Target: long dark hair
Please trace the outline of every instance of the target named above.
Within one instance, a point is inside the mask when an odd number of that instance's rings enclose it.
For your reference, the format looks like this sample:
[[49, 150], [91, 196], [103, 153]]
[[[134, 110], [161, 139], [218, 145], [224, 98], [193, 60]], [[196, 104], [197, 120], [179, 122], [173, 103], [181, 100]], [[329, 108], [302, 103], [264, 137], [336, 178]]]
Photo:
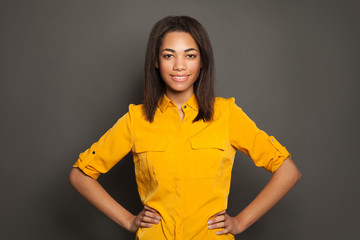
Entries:
[[214, 59], [211, 44], [207, 33], [203, 26], [195, 19], [187, 16], [168, 16], [158, 21], [154, 26], [150, 34], [147, 46], [145, 62], [145, 82], [144, 91], [143, 110], [146, 118], [149, 122], [153, 121], [156, 109], [159, 102], [163, 97], [165, 93], [165, 83], [161, 78], [159, 70], [155, 65], [158, 61], [159, 51], [164, 36], [170, 32], [185, 32], [190, 33], [196, 42], [200, 50], [201, 61], [202, 67], [198, 78], [194, 84], [194, 91], [198, 106], [198, 115], [194, 118], [193, 123], [200, 120], [207, 121], [211, 121], [213, 117], [214, 101], [215, 97], [214, 90]]

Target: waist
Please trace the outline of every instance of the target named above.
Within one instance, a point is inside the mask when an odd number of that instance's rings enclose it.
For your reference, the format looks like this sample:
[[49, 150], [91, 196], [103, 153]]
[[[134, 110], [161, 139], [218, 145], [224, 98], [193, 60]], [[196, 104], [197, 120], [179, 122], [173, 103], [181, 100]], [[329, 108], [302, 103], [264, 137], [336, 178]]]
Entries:
[[[151, 188], [147, 191], [139, 191], [143, 204], [156, 209], [160, 214], [162, 219], [158, 225], [154, 225], [150, 228], [139, 229], [138, 235], [137, 239], [154, 239], [149, 236], [156, 237], [156, 239], [224, 239], [224, 236], [219, 237], [215, 232], [219, 230], [208, 230], [207, 221], [215, 214], [227, 208], [227, 202], [228, 198], [230, 181], [221, 178], [187, 179], [182, 179], [177, 182], [176, 180], [172, 181], [159, 181], [156, 185], [153, 183], [149, 183]], [[229, 235], [231, 237], [226, 239], [235, 239]]]

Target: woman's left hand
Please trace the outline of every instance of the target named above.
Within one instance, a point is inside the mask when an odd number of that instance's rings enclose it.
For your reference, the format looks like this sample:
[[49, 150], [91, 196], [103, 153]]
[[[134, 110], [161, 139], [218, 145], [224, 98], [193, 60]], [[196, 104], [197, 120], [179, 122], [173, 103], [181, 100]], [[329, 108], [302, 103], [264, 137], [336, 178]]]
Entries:
[[230, 215], [226, 214], [226, 211], [224, 210], [212, 216], [211, 218], [208, 222], [208, 228], [211, 229], [220, 229], [222, 230], [216, 232], [217, 235], [224, 235], [228, 233], [235, 235], [240, 233], [245, 229], [241, 229], [239, 221], [234, 217], [228, 216]]

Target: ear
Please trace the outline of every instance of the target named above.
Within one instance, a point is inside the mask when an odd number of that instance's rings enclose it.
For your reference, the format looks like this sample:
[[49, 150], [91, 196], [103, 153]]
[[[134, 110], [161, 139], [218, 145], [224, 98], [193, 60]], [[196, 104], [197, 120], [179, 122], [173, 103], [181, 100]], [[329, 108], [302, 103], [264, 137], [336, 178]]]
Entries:
[[159, 65], [157, 60], [155, 63], [155, 68], [159, 69]]

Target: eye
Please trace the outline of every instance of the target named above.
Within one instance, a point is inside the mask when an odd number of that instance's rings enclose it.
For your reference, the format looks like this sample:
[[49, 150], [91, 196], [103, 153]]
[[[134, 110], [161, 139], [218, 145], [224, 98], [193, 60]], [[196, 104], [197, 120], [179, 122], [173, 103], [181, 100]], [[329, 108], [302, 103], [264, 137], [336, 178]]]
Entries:
[[165, 54], [164, 56], [163, 54], [163, 58], [168, 59], [173, 57], [173, 55], [169, 54]]
[[196, 58], [196, 55], [192, 54], [190, 54], [186, 56], [188, 57], [186, 58]]

